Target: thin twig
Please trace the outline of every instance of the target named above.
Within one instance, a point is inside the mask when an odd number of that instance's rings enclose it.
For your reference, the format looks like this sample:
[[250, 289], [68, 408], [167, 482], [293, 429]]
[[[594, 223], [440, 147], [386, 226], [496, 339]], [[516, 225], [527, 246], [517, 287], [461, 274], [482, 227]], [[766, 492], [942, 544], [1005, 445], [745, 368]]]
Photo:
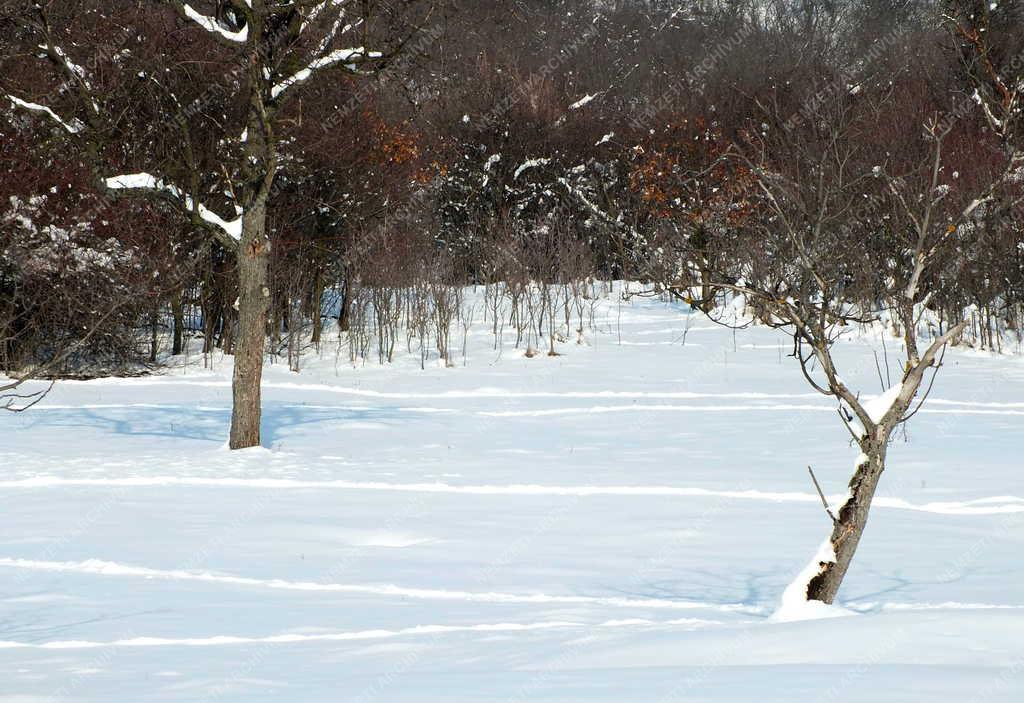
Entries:
[[877, 373], [879, 378], [881, 389], [883, 393], [888, 389], [882, 376], [881, 368], [877, 352], [877, 350], [874, 350], [874, 359]]
[[810, 465], [807, 466], [808, 470], [817, 491], [827, 514], [835, 525], [839, 522], [832, 512], [812, 469]]

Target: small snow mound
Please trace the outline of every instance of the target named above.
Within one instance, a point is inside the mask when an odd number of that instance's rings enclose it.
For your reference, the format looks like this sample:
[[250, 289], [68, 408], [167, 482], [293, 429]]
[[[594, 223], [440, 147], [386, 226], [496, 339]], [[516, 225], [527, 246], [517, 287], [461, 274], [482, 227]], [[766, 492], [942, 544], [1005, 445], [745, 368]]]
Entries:
[[807, 590], [809, 582], [820, 572], [822, 563], [835, 562], [835, 554], [830, 540], [826, 538], [814, 556], [783, 592], [781, 607], [769, 618], [774, 622], [786, 622], [847, 616], [856, 613], [841, 607], [807, 599]]
[[233, 450], [230, 447], [230, 440], [223, 443], [220, 447], [220, 451], [228, 452], [234, 457], [239, 458], [243, 458], [254, 455], [261, 455], [268, 456], [274, 454], [271, 449], [261, 445]]
[[820, 601], [801, 600], [789, 603], [783, 602], [782, 606], [770, 617], [770, 621], [778, 623], [841, 617], [856, 615], [855, 612], [840, 606], [827, 604]]
[[903, 389], [902, 382], [890, 388], [882, 394], [864, 402], [863, 405], [864, 409], [874, 422], [880, 422], [885, 415], [892, 407], [895, 403]]

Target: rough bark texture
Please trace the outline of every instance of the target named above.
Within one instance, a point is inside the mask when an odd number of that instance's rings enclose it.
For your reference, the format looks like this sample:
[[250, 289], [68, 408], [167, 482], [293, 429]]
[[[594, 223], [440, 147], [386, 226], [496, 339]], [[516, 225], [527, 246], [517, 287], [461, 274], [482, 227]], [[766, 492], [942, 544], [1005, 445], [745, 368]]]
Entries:
[[262, 366], [269, 304], [268, 270], [269, 242], [266, 236], [265, 202], [258, 202], [244, 214], [242, 235], [237, 258], [239, 286], [238, 313], [238, 330], [236, 338], [233, 383], [233, 405], [229, 446], [232, 450], [260, 445], [261, 393]]
[[852, 560], [867, 523], [870, 507], [885, 464], [886, 441], [865, 440], [862, 446], [863, 453], [849, 484], [850, 498], [840, 507], [830, 538], [836, 557], [836, 562], [822, 562], [820, 573], [809, 581], [807, 589], [807, 600], [817, 600], [827, 603], [833, 602]]

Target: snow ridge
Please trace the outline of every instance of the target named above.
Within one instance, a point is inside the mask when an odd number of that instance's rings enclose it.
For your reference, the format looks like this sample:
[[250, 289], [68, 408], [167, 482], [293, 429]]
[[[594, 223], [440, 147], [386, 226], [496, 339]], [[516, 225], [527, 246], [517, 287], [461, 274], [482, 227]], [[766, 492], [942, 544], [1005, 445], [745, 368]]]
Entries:
[[515, 632], [555, 629], [574, 629], [683, 626], [692, 629], [706, 622], [687, 618], [661, 622], [640, 619], [610, 620], [592, 625], [571, 621], [545, 621], [529, 623], [491, 623], [468, 625], [422, 625], [394, 630], [377, 629], [371, 630], [313, 634], [286, 633], [260, 637], [225, 635], [186, 638], [140, 637], [106, 641], [70, 640], [35, 643], [12, 641], [0, 641], [0, 649], [38, 649], [61, 650], [108, 648], [113, 647], [155, 647], [178, 646], [200, 647], [257, 644], [283, 644], [313, 642], [370, 640], [434, 634]]
[[[259, 489], [322, 489], [525, 496], [549, 495], [562, 496], [639, 496], [716, 497], [777, 502], [817, 503], [821, 500], [816, 493], [776, 492], [754, 490], [720, 490], [691, 487], [657, 485], [635, 486], [611, 485], [606, 486], [584, 485], [577, 486], [529, 484], [467, 484], [461, 485], [439, 482], [395, 483], [368, 481], [217, 477], [152, 476], [94, 478], [65, 478], [47, 475], [0, 481], [0, 489], [37, 489], [68, 486], [94, 487], [107, 486], [139, 487], [154, 486], [237, 487]], [[951, 515], [988, 515], [1024, 512], [1024, 498], [1013, 496], [995, 496], [965, 501], [946, 501], [917, 504], [896, 497], [878, 497], [872, 502], [876, 507]], [[846, 496], [832, 496], [832, 502], [840, 505]]]
[[521, 594], [414, 588], [388, 584], [373, 585], [307, 582], [276, 579], [261, 579], [196, 571], [155, 569], [93, 559], [76, 562], [47, 561], [7, 558], [0, 558], [0, 567], [40, 571], [81, 573], [108, 576], [120, 576], [188, 581], [197, 581], [284, 590], [320, 592], [342, 592], [381, 595], [430, 600], [446, 600], [497, 603], [549, 604], [593, 604], [612, 607], [691, 610], [696, 609], [718, 610], [724, 612], [739, 612], [758, 613], [761, 609], [741, 604], [719, 604], [651, 598], [633, 598], [573, 595]]

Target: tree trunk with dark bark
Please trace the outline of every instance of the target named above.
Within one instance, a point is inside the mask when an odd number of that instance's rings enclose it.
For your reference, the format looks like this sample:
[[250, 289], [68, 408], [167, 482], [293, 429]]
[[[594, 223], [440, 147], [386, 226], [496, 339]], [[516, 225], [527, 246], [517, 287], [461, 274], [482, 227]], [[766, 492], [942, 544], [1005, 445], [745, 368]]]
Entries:
[[157, 359], [159, 346], [159, 310], [154, 308], [150, 316], [150, 340], [149, 363], [155, 363]]
[[202, 306], [203, 322], [203, 344], [202, 353], [206, 354], [210, 353], [215, 349], [216, 333], [220, 315], [219, 304], [214, 297], [218, 294], [214, 293], [208, 297]]
[[224, 354], [229, 355], [234, 355], [234, 345], [237, 311], [232, 307], [226, 307], [223, 320], [221, 340]]
[[346, 270], [342, 291], [338, 321], [339, 331], [344, 332], [350, 331], [350, 317], [352, 301], [352, 289], [350, 277]]
[[310, 314], [313, 326], [311, 342], [318, 350], [321, 339], [322, 327], [322, 307], [321, 303], [323, 294], [323, 286], [321, 272], [318, 270], [315, 276], [309, 300]]
[[183, 294], [179, 292], [172, 297], [171, 304], [173, 323], [172, 355], [177, 355], [181, 354], [183, 350], [184, 334], [184, 323]]

